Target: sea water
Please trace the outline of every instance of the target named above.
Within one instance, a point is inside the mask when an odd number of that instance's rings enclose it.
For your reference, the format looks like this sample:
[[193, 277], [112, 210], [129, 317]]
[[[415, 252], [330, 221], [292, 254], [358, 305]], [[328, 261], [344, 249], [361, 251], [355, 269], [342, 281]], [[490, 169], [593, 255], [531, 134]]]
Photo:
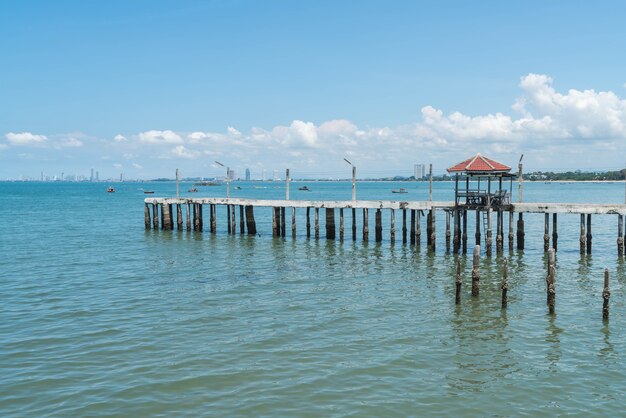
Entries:
[[[434, 253], [425, 246], [425, 220], [420, 248], [401, 243], [402, 211], [396, 211], [396, 241], [389, 241], [389, 211], [383, 211], [383, 243], [373, 242], [373, 214], [370, 210], [370, 242], [362, 242], [359, 210], [357, 241], [351, 239], [351, 211], [345, 210], [346, 241], [326, 241], [322, 210], [320, 240], [306, 238], [304, 210], [297, 210], [297, 238], [291, 239], [291, 210], [287, 210], [288, 238], [272, 238], [270, 210], [256, 208], [257, 236], [226, 234], [226, 208], [218, 207], [218, 233], [144, 230], [144, 197], [174, 196], [175, 183], [114, 183], [116, 193], [106, 193], [105, 183], [0, 183], [0, 371], [0, 416], [330, 416], [471, 416], [622, 415], [626, 389], [625, 286], [624, 260], [616, 255], [617, 222], [616, 215], [593, 215], [593, 255], [579, 255], [579, 215], [559, 215], [558, 231], [556, 316], [547, 314], [542, 214], [526, 214], [526, 251], [508, 250], [508, 220], [505, 216], [505, 256], [509, 258], [509, 306], [505, 312], [499, 307], [503, 256], [481, 257], [481, 292], [478, 298], [470, 297], [474, 213], [468, 214], [469, 254], [460, 256], [463, 269], [462, 304], [454, 304], [456, 256], [445, 251], [445, 214], [437, 212], [437, 247]], [[623, 203], [625, 186], [619, 183], [524, 183], [524, 201]], [[428, 183], [358, 182], [358, 199], [427, 200]], [[291, 199], [350, 200], [350, 182], [300, 182], [291, 184]], [[285, 197], [285, 185], [279, 182], [233, 182], [231, 196], [276, 199]], [[611, 273], [611, 315], [609, 323], [602, 322], [603, 269]], [[191, 183], [181, 184], [181, 196], [225, 196], [225, 186], [199, 187], [199, 193], [188, 194]], [[434, 183], [433, 200], [453, 200], [454, 183]], [[390, 193], [403, 186], [408, 194]], [[312, 191], [297, 190], [306, 184]]]

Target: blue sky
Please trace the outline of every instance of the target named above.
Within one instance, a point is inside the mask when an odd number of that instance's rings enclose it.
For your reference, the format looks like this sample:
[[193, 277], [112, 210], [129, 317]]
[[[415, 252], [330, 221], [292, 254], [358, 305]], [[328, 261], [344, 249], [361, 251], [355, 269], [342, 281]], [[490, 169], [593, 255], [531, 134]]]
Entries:
[[436, 173], [478, 151], [513, 165], [523, 151], [528, 169], [616, 169], [624, 166], [626, 131], [626, 37], [623, 22], [624, 2], [528, 1], [524, 2], [410, 1], [186, 1], [24, 1], [0, 3], [0, 179], [69, 173], [87, 174], [92, 166], [104, 177], [117, 177], [122, 171], [132, 178], [170, 177], [177, 166], [187, 176], [214, 176], [224, 171], [212, 162], [218, 159], [241, 173], [247, 166], [255, 173], [290, 167], [295, 176], [346, 177], [351, 173], [342, 158], [347, 156], [358, 166], [360, 175], [412, 174], [413, 163], [434, 163]]

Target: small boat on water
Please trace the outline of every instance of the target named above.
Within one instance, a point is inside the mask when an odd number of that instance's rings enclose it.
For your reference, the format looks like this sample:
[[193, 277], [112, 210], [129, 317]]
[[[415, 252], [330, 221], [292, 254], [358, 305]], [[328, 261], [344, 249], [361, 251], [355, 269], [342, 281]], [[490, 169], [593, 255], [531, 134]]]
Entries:
[[405, 188], [401, 188], [398, 190], [392, 190], [392, 193], [408, 193], [408, 192]]
[[115, 191], [116, 190], [112, 187], [110, 185], [107, 189], [107, 192], [110, 193], [114, 193]]
[[311, 191], [311, 189], [310, 189], [306, 186], [302, 186], [297, 190], [306, 191]]
[[198, 189], [194, 187], [190, 189], [189, 188], [188, 192], [193, 193], [198, 192]]
[[146, 194], [152, 194], [156, 193], [154, 191], [150, 191], [144, 190], [143, 193]]
[[235, 189], [238, 190], [242, 190], [242, 187], [238, 186], [236, 186]]

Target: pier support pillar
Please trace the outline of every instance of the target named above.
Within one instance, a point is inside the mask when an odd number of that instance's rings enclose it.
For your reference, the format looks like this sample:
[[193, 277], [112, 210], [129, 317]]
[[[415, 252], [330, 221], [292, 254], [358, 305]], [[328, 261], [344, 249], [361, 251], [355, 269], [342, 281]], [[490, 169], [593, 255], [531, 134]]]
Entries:
[[200, 202], [198, 205], [198, 218], [199, 226], [198, 231], [202, 232], [203, 230], [203, 206]]
[[518, 215], [517, 228], [517, 249], [519, 250], [523, 250], [524, 248], [524, 243], [525, 237], [524, 226], [523, 213], [520, 212]]
[[454, 221], [453, 247], [453, 253], [458, 255], [460, 248], [460, 209], [456, 208], [455, 208], [453, 213], [454, 217], [453, 221]]
[[306, 234], [307, 238], [310, 238], [311, 236], [311, 232], [310, 213], [310, 207], [307, 207], [306, 210]]
[[544, 223], [544, 234], [543, 238], [544, 242], [544, 252], [548, 252], [550, 248], [549, 226], [549, 213], [545, 213], [544, 218], [545, 218]]
[[604, 274], [604, 286], [602, 294], [603, 300], [603, 320], [608, 322], [609, 316], [609, 302], [610, 298], [609, 279], [609, 273], [608, 269], [605, 269]]
[[236, 212], [235, 205], [230, 205], [231, 217], [231, 231], [234, 236], [236, 233]]
[[430, 247], [432, 251], [436, 251], [436, 211], [437, 210], [433, 209], [430, 212], [430, 221], [431, 227], [430, 240], [431, 242]]
[[177, 214], [177, 230], [182, 230], [183, 228], [183, 223], [182, 206], [181, 204], [177, 204], [176, 206]]
[[296, 208], [294, 207], [292, 207], [292, 222], [291, 226], [292, 232], [292, 239], [295, 239], [296, 237]]
[[555, 252], [557, 251], [558, 243], [557, 219], [557, 213], [553, 213], [552, 228], [552, 241], [553, 245], [552, 245]]
[[550, 315], [555, 313], [556, 281], [556, 270], [555, 253], [554, 249], [549, 249], [548, 254], [548, 264], [547, 287], [547, 303], [549, 310]]
[[279, 208], [273, 206], [272, 211], [272, 231], [273, 237], [278, 237], [279, 235]]
[[481, 213], [479, 209], [476, 209], [476, 216], [475, 237], [475, 245], [480, 245], [481, 241], [481, 227], [482, 229], [481, 222]]
[[473, 256], [472, 279], [472, 289], [471, 293], [473, 297], [478, 297], [479, 295], [480, 268], [480, 245], [475, 245]]
[[487, 230], [486, 255], [491, 257], [492, 253], [492, 225], [491, 221], [492, 209], [488, 207], [487, 212]]
[[187, 231], [191, 231], [192, 227], [191, 218], [191, 205], [189, 201], [187, 201], [186, 204], [186, 229]]
[[242, 205], [239, 206], [240, 226], [240, 234], [243, 235], [245, 234], [245, 227], [244, 210], [244, 206]]
[[445, 242], [446, 248], [446, 249], [447, 254], [450, 250], [451, 239], [450, 222], [450, 212], [451, 211], [447, 210], [445, 211], [446, 219]]
[[[624, 255], [624, 249], [623, 228], [623, 215], [619, 214], [618, 217], [618, 229], [617, 248], [618, 256], [621, 257]], [[147, 229], [149, 229], [149, 225], [147, 223]], [[148, 212], [148, 218], [149, 216], [149, 210]]]
[[496, 230], [497, 228], [496, 235], [496, 253], [497, 255], [501, 255], [503, 251], [503, 226], [502, 211], [501, 209], [497, 209], [497, 217], [496, 221], [497, 225]]
[[510, 211], [509, 212], [509, 221], [508, 242], [508, 246], [510, 252], [514, 249], [514, 232], [513, 221], [514, 215], [512, 210]]
[[591, 214], [587, 214], [587, 222], [586, 243], [587, 247], [586, 249], [587, 254], [591, 254], [592, 252], [592, 235], [591, 218]]
[[461, 267], [461, 263], [460, 258], [457, 258], [456, 265], [455, 295], [455, 304], [457, 305], [461, 303], [461, 290], [462, 282]]
[[344, 209], [342, 208], [341, 207], [339, 212], [340, 218], [340, 226], [339, 230], [340, 240], [342, 243], [344, 240]]
[[363, 212], [363, 239], [366, 243], [368, 241], [369, 237], [368, 215], [368, 209], [364, 207]]
[[[230, 205], [225, 205], [226, 210], [227, 214], [227, 230], [228, 234], [230, 234], [234, 232], [231, 228], [231, 216]], [[274, 217], [275, 215], [276, 207], [275, 209], [274, 207]], [[277, 234], [273, 235], [276, 236], [276, 235]]]
[[325, 225], [326, 229], [326, 239], [335, 239], [336, 228], [335, 227], [335, 223], [334, 208], [327, 208], [325, 209], [326, 217], [326, 221]]
[[421, 220], [420, 218], [422, 214], [423, 214], [421, 210], [416, 210], [416, 217], [415, 238], [415, 243], [417, 247], [421, 247]]
[[254, 215], [254, 207], [250, 205], [251, 206], [246, 206], [245, 210], [246, 214], [246, 220], [248, 235], [256, 235], [256, 225]]
[[465, 208], [462, 213], [462, 235], [463, 233], [462, 240], [462, 250], [463, 254], [467, 254], [467, 242], [468, 238], [467, 229], [467, 211]]
[[285, 207], [281, 207], [280, 209], [281, 221], [281, 226], [280, 224], [281, 232], [281, 236], [284, 238], [286, 235], [286, 209]]
[[395, 242], [395, 211], [396, 210], [392, 209], [390, 211], [390, 240], [393, 245]]
[[410, 211], [410, 243], [411, 245], [415, 245], [415, 241], [416, 235], [415, 231], [416, 231], [415, 227], [416, 221], [416, 212], [413, 208]]
[[508, 261], [507, 257], [504, 257], [503, 264], [503, 275], [501, 287], [502, 296], [501, 297], [501, 309], [507, 309], [508, 301], [508, 286], [509, 288], [508, 279]]
[[428, 211], [426, 218], [426, 226], [427, 244], [427, 248], [431, 250], [432, 242], [432, 219], [433, 213], [432, 209]]
[[402, 209], [402, 243], [405, 244], [407, 243], [407, 214], [406, 209]]
[[158, 205], [155, 203], [152, 204], [153, 214], [153, 229], [158, 230], [159, 228], [158, 209]]
[[151, 222], [149, 205], [147, 202], [144, 206], [144, 213], [145, 229], [147, 230], [151, 229]]
[[580, 217], [580, 236], [579, 240], [580, 246], [580, 255], [585, 254], [586, 250], [586, 233], [585, 218], [585, 214], [581, 214]]
[[318, 240], [319, 238], [319, 208], [316, 207], [315, 210], [315, 218], [314, 222], [315, 222], [314, 226], [315, 234], [315, 239]]
[[352, 240], [356, 242], [357, 236], [356, 215], [356, 209], [354, 208], [352, 208], [352, 222], [351, 226], [352, 232]]
[[382, 240], [382, 213], [380, 208], [376, 210], [375, 217], [375, 241], [377, 242], [381, 242]]
[[197, 203], [193, 203], [193, 230], [198, 232], [199, 228], [198, 207], [198, 205]]
[[209, 205], [210, 217], [210, 232], [214, 234], [216, 233], [216, 217], [217, 211], [216, 207], [218, 207], [214, 204]]

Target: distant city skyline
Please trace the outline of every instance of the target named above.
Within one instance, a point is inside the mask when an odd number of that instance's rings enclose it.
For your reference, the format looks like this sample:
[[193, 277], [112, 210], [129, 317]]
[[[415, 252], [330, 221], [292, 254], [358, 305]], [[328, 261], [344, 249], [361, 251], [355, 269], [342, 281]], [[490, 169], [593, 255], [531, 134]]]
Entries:
[[226, 2], [143, 0], [88, 3], [70, 0], [60, 7], [53, 2], [4, 2], [0, 6], [0, 49], [4, 64], [0, 69], [3, 88], [0, 103], [0, 179], [29, 178], [79, 176], [109, 178], [147, 179], [172, 176], [177, 167], [185, 177], [224, 177], [225, 171], [213, 162], [217, 159], [241, 175], [248, 168], [256, 179], [290, 168], [293, 177], [344, 178], [351, 174], [344, 157], [357, 166], [358, 177], [412, 176], [416, 162], [433, 165], [433, 174], [442, 175], [446, 168], [478, 152], [514, 167], [523, 152], [525, 167], [532, 171], [611, 170], [623, 168], [626, 151], [626, 55], [626, 30], [622, 24], [626, 3], [618, 1], [595, 2], [539, 1], [516, 3], [495, 1], [389, 2], [366, 0], [358, 2]]

